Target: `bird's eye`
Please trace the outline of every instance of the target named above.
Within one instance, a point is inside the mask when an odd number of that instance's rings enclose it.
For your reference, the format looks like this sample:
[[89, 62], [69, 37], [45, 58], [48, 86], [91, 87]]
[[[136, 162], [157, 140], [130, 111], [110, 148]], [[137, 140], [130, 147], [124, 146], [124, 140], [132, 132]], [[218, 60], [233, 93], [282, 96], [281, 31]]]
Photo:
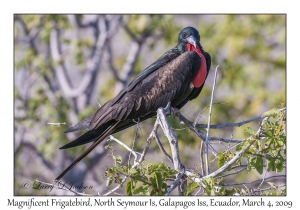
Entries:
[[183, 33], [182, 36], [184, 38], [186, 38], [187, 34], [185, 33]]

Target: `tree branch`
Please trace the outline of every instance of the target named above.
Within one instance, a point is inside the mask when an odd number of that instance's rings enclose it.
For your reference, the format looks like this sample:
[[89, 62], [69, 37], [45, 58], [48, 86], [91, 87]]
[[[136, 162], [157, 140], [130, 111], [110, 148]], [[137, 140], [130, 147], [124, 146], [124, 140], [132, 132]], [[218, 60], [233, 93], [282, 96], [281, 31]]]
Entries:
[[[220, 66], [217, 66], [215, 70], [215, 74], [213, 86], [212, 91], [210, 105], [209, 113], [208, 118], [207, 132], [205, 142], [206, 147], [205, 148], [205, 155], [206, 171], [206, 175], [207, 175], [211, 172], [209, 172], [208, 155], [208, 148], [209, 142], [208, 140], [210, 128], [211, 117], [212, 111], [212, 105], [214, 97], [214, 92], [216, 83], [218, 67]], [[200, 153], [201, 155], [201, 150]]]
[[[210, 125], [210, 128], [213, 129], [223, 128], [230, 127], [239, 127], [245, 124], [255, 121], [261, 120], [263, 118], [260, 116], [252, 118], [251, 119], [235, 123], [230, 123], [220, 124]], [[202, 128], [207, 128], [207, 124], [196, 124], [195, 127]]]
[[161, 150], [170, 161], [172, 163], [173, 163], [173, 159], [170, 156], [165, 150], [157, 134], [158, 124], [159, 126], [158, 121], [156, 121], [154, 125], [154, 127], [150, 135], [151, 137], [155, 139], [158, 145]]
[[177, 174], [176, 178], [172, 184], [168, 189], [165, 195], [165, 196], [169, 196], [170, 193], [177, 187], [180, 182], [181, 177], [184, 175], [185, 171], [184, 169], [182, 172], [181, 170], [181, 172]]
[[286, 177], [286, 175], [273, 175], [275, 176], [266, 177], [268, 178], [263, 178], [248, 182], [234, 183], [220, 183], [221, 186], [232, 186], [241, 185], [248, 184], [252, 184], [256, 182], [259, 182], [263, 180], [266, 180], [274, 178], [282, 177]]
[[231, 173], [225, 174], [217, 177], [214, 179], [217, 179], [229, 176], [240, 173], [242, 171], [248, 168], [246, 167], [244, 167]]
[[[179, 118], [179, 120], [182, 122], [191, 130], [199, 137], [203, 140], [205, 141], [206, 137], [206, 136], [202, 134], [201, 135], [202, 131], [198, 130], [194, 124], [194, 123], [185, 118], [180, 112], [181, 111], [179, 111], [174, 114]], [[208, 140], [211, 141], [220, 141], [228, 143], [240, 143], [244, 141], [242, 140], [238, 140], [225, 138], [219, 137], [208, 137]], [[214, 149], [212, 148], [210, 144], [209, 145], [209, 149], [216, 153]], [[206, 126], [207, 129], [207, 124], [200, 124]], [[226, 125], [224, 124], [219, 124], [222, 125]], [[212, 124], [211, 126], [213, 126]]]
[[184, 168], [180, 160], [179, 152], [178, 143], [177, 139], [173, 131], [168, 122], [163, 108], [159, 108], [157, 112], [157, 119], [158, 123], [161, 127], [165, 135], [168, 139], [170, 144], [172, 156], [173, 158], [174, 169], [178, 171], [182, 171]]
[[115, 136], [110, 135], [107, 141], [111, 141], [111, 140], [115, 141], [119, 144], [121, 145], [126, 149], [132, 153], [135, 157], [134, 162], [138, 161], [137, 160], [137, 155], [135, 151], [131, 149], [125, 144], [119, 140], [114, 137]]
[[95, 46], [95, 51], [92, 57], [87, 60], [87, 69], [84, 74], [80, 83], [76, 88], [72, 88], [70, 83], [67, 78], [66, 72], [62, 63], [61, 53], [59, 45], [60, 45], [59, 40], [57, 28], [52, 30], [50, 36], [50, 44], [51, 54], [54, 61], [58, 63], [56, 67], [56, 71], [58, 80], [64, 93], [68, 97], [77, 97], [83, 93], [92, 83], [92, 80], [96, 78], [97, 76], [103, 53], [103, 49], [107, 40], [111, 37], [116, 29], [116, 27], [109, 30], [105, 27], [104, 18], [100, 18], [100, 29], [101, 33], [99, 33]]

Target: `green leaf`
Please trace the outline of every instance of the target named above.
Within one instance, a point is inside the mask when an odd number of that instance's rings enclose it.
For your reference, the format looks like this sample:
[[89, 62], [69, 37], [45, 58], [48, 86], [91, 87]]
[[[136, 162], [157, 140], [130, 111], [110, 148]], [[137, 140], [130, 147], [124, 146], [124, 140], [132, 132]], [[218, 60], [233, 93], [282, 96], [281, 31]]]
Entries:
[[242, 142], [240, 145], [239, 143], [236, 147], [236, 150], [237, 152], [242, 150], [243, 144]]
[[161, 190], [163, 193], [164, 195], [166, 193], [168, 189], [168, 185], [164, 182], [162, 186], [162, 190]]
[[249, 156], [247, 159], [248, 164], [247, 165], [247, 171], [249, 172], [252, 168], [252, 162], [251, 162], [253, 158], [254, 157]]
[[213, 188], [214, 186], [214, 179], [213, 177], [209, 177], [207, 178], [203, 178], [202, 181], [203, 185], [204, 183], [205, 195], [214, 195], [215, 193]]
[[122, 157], [118, 155], [114, 157], [115, 161], [115, 163], [120, 165], [122, 162]]
[[254, 130], [250, 127], [246, 126], [245, 128], [244, 126], [244, 132], [250, 135], [250, 136], [254, 136], [255, 134]]
[[251, 165], [255, 167], [255, 169], [259, 172], [257, 173], [262, 174], [263, 172], [263, 158], [259, 156], [260, 157], [256, 157], [252, 158], [251, 163], [252, 163]]
[[154, 177], [150, 177], [150, 180], [152, 187], [156, 188], [157, 184], [156, 186], [156, 179]]
[[190, 195], [195, 189], [199, 187], [199, 185], [195, 182], [190, 182], [187, 187], [184, 193], [185, 196]]
[[168, 171], [169, 175], [174, 175], [178, 174], [178, 171], [177, 171], [173, 169], [171, 169], [170, 171], [169, 169], [169, 173]]
[[259, 174], [262, 174], [263, 170], [263, 158], [259, 156], [260, 157], [248, 157], [248, 163], [247, 170], [248, 172], [252, 169], [250, 168], [253, 167], [257, 170]]
[[284, 168], [284, 164], [282, 160], [278, 160], [278, 158], [275, 162], [275, 166], [276, 170], [275, 171], [276, 173], [280, 173], [283, 169]]
[[169, 171], [169, 169], [167, 165], [163, 163], [160, 163], [159, 166], [162, 170], [167, 171]]
[[256, 149], [260, 151], [262, 150], [262, 141], [258, 140], [255, 142]]
[[284, 141], [282, 139], [278, 138], [276, 138], [275, 141], [275, 147], [282, 147], [284, 145]]
[[129, 172], [129, 173], [133, 175], [138, 173], [138, 170], [134, 168], [131, 168]]
[[112, 179], [108, 179], [106, 183], [106, 186], [110, 186], [112, 184], [113, 180]]
[[265, 146], [266, 150], [268, 148], [270, 148], [270, 147], [273, 143], [273, 139], [269, 138], [271, 139], [267, 139], [265, 142]]
[[270, 171], [274, 171], [275, 169], [275, 165], [274, 164], [275, 162], [273, 158], [272, 160], [272, 156], [268, 154], [266, 154], [267, 160], [266, 158], [267, 171], [269, 172]]
[[126, 194], [131, 196], [132, 194], [132, 181], [130, 180], [128, 181], [127, 182], [125, 187], [126, 191]]
[[219, 157], [218, 160], [218, 168], [222, 167], [225, 163], [226, 162], [225, 157], [223, 153], [218, 153], [217, 156]]
[[143, 185], [139, 187], [135, 189], [134, 188], [133, 194], [138, 194], [147, 195], [148, 190], [149, 190], [148, 186], [145, 186]]
[[279, 115], [280, 111], [280, 110], [275, 108], [273, 109], [272, 109], [266, 112], [262, 115], [263, 118], [268, 117], [276, 117], [278, 113]]
[[159, 172], [155, 172], [155, 175], [157, 187], [159, 191], [161, 191], [163, 182], [162, 176]]
[[[264, 133], [265, 136], [271, 138], [273, 137], [273, 133], [269, 130], [265, 130]], [[268, 127], [267, 129], [269, 129]]]

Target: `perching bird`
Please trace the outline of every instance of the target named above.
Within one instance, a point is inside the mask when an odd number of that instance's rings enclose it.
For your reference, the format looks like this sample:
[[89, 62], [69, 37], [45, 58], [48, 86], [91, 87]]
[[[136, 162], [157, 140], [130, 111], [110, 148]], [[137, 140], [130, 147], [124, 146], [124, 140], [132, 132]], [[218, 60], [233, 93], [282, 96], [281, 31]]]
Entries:
[[60, 148], [63, 149], [74, 147], [94, 141], [94, 143], [81, 155], [64, 171], [55, 180], [60, 180], [71, 168], [91, 151], [102, 141], [111, 134], [118, 132], [146, 119], [155, 116], [158, 108], [167, 106], [170, 101], [172, 107], [179, 109], [183, 107], [187, 102], [194, 99], [200, 94], [210, 69], [211, 63], [211, 58], [209, 54], [204, 51], [200, 43], [200, 34], [194, 27], [186, 27], [179, 33], [177, 46], [169, 50], [156, 61], [145, 69], [125, 88], [114, 98], [107, 102], [94, 113], [82, 121], [66, 130], [65, 133], [80, 130], [88, 130], [87, 132], [75, 140]]

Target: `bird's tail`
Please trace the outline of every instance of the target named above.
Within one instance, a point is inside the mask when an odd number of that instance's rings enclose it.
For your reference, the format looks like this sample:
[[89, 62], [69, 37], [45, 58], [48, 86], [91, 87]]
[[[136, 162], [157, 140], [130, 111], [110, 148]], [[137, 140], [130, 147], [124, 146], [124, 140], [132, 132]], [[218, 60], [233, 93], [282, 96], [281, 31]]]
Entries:
[[80, 137], [72, 142], [62, 147], [61, 149], [69, 148], [72, 147], [87, 143], [87, 139], [90, 143], [90, 141], [95, 141], [88, 149], [77, 158], [73, 161], [73, 163], [68, 166], [55, 180], [55, 182], [57, 182], [71, 169], [80, 161], [87, 155], [101, 142], [112, 133], [117, 125], [118, 125], [119, 121], [116, 121], [111, 124], [113, 125], [108, 126], [106, 130], [97, 137], [93, 136], [91, 137], [94, 139], [90, 140], [88, 138], [89, 136], [87, 136], [92, 134], [87, 134], [92, 131], [90, 131]]
[[116, 128], [115, 127], [115, 125], [117, 121], [109, 121], [98, 128], [94, 130], [87, 131], [86, 133], [82, 135], [78, 138], [59, 148], [62, 149], [66, 149], [74, 147], [85, 144], [90, 142], [95, 141], [101, 137], [112, 127]]

